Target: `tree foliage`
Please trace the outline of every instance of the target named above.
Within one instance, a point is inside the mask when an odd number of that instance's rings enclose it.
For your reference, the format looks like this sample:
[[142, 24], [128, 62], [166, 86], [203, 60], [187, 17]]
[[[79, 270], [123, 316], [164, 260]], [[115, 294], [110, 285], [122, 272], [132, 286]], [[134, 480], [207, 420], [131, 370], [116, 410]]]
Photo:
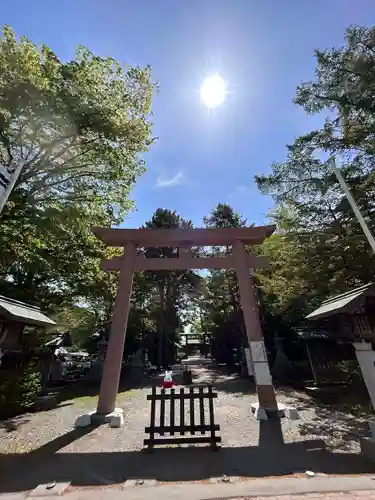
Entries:
[[[340, 159], [344, 176], [370, 229], [374, 232], [374, 139], [375, 43], [375, 28], [364, 28], [353, 26], [346, 31], [346, 43], [343, 47], [315, 52], [316, 68], [314, 80], [298, 85], [294, 102], [310, 114], [325, 113], [326, 117], [323, 127], [297, 138], [287, 149], [287, 161], [272, 164], [272, 174], [255, 177], [261, 191], [274, 197], [277, 207], [274, 217], [282, 231], [281, 235], [273, 237], [265, 244], [265, 248], [273, 257], [269, 275], [263, 273], [263, 284], [273, 293], [278, 290], [276, 297], [282, 308], [289, 307], [291, 299], [301, 297], [310, 308], [325, 297], [372, 280], [375, 269], [375, 263], [370, 247], [334, 174], [330, 157], [334, 154]], [[307, 310], [302, 307], [300, 318]]]
[[[151, 304], [151, 316], [155, 318], [156, 338], [158, 356], [156, 361], [159, 366], [164, 365], [172, 360], [174, 347], [179, 338], [178, 333], [182, 331], [187, 303], [190, 295], [195, 293], [200, 284], [200, 277], [190, 270], [145, 271], [144, 276], [152, 286], [150, 291], [152, 295]], [[144, 228], [163, 229], [183, 229], [192, 227], [192, 222], [183, 218], [174, 211], [160, 208], [156, 210], [151, 220], [144, 224]], [[178, 257], [179, 249], [171, 247], [151, 247], [143, 249], [146, 258], [167, 258], [172, 259]]]
[[[237, 349], [246, 345], [246, 335], [243, 317], [239, 299], [239, 294], [235, 270], [220, 270], [209, 270], [208, 274], [205, 279], [205, 291], [200, 300], [202, 324], [206, 333], [212, 334], [213, 354], [222, 361], [233, 362], [233, 349]], [[218, 203], [209, 214], [202, 219], [207, 228], [233, 228], [246, 227], [247, 221], [228, 204]], [[215, 247], [208, 250], [208, 254], [219, 255], [228, 255], [232, 252], [230, 247]]]
[[0, 238], [2, 250], [0, 268], [2, 280], [0, 287], [2, 291], [50, 309], [75, 300], [107, 302], [113, 299], [113, 279], [100, 272], [99, 263], [105, 250], [91, 233], [92, 225], [109, 226], [119, 223], [132, 206], [128, 196], [136, 179], [144, 170], [142, 154], [152, 145], [151, 124], [148, 119], [153, 86], [149, 68], [131, 67], [124, 69], [111, 57], [100, 58], [84, 47], [79, 47], [73, 60], [63, 62], [46, 46], [38, 47], [25, 37], [17, 40], [11, 28], [5, 26], [0, 42], [0, 156], [2, 164], [12, 169], [22, 169], [15, 188], [1, 217]]

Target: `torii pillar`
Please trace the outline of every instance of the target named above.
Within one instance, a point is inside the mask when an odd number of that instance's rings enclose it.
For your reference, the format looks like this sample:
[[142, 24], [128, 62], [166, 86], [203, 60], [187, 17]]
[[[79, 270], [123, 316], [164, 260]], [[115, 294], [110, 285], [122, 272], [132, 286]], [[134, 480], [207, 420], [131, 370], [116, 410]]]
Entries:
[[130, 305], [130, 301], [136, 253], [136, 246], [130, 242], [124, 249], [124, 253], [121, 260], [119, 282], [113, 314], [102, 376], [97, 411], [97, 415], [106, 415], [114, 411], [117, 394], [120, 380], [125, 340]]
[[259, 407], [267, 412], [277, 412], [278, 408], [275, 393], [269, 368], [268, 360], [263, 338], [263, 336], [254, 286], [249, 272], [248, 261], [244, 243], [241, 241], [236, 241], [233, 246], [233, 253], [236, 264], [236, 272], [240, 294], [240, 298], [248, 340], [253, 367], [259, 403]]

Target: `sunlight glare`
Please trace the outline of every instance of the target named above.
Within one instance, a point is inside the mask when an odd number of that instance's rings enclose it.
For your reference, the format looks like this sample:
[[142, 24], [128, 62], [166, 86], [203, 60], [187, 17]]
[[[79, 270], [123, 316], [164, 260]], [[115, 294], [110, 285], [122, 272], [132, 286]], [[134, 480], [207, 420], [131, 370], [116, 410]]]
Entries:
[[216, 108], [224, 102], [226, 95], [226, 85], [222, 77], [218, 75], [214, 75], [206, 78], [200, 88], [200, 95], [202, 100], [207, 107], [212, 108]]

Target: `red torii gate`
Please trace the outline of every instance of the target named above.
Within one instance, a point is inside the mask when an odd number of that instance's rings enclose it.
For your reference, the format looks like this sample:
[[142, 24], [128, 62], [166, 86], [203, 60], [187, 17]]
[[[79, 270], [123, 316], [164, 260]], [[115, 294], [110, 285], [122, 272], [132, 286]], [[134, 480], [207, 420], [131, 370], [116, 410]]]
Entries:
[[[110, 247], [124, 247], [124, 252], [122, 256], [104, 260], [101, 267], [106, 271], [120, 271], [119, 282], [102, 377], [97, 411], [97, 415], [106, 415], [114, 410], [119, 385], [134, 270], [202, 269], [211, 268], [236, 270], [241, 302], [254, 372], [260, 408], [277, 412], [277, 404], [266, 353], [253, 283], [248, 270], [267, 266], [264, 257], [246, 254], [245, 245], [259, 245], [275, 231], [274, 225], [245, 228], [169, 229], [132, 229], [92, 228], [96, 237]], [[147, 258], [137, 254], [137, 247], [173, 247], [181, 249], [177, 258]], [[220, 257], [194, 257], [189, 250], [194, 246], [232, 246], [232, 254]]]

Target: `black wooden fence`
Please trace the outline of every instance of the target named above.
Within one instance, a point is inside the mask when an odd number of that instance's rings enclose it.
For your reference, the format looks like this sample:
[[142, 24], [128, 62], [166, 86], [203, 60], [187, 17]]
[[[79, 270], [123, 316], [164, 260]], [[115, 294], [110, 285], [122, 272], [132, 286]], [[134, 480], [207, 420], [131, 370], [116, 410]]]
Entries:
[[[217, 393], [213, 392], [212, 387], [200, 387], [180, 388], [179, 393], [174, 389], [162, 389], [158, 392], [154, 386], [151, 394], [147, 396], [147, 400], [151, 401], [150, 414], [150, 426], [145, 428], [145, 433], [150, 435], [144, 441], [144, 445], [151, 449], [156, 445], [210, 443], [213, 450], [217, 450], [217, 443], [221, 443], [221, 438], [215, 434], [221, 427], [214, 422], [214, 407], [213, 400], [217, 397]], [[166, 410], [166, 402], [169, 402], [169, 419]], [[205, 402], [208, 402], [208, 413], [205, 407]], [[155, 422], [158, 415], [159, 419], [159, 426]], [[184, 408], [186, 400], [188, 403], [188, 408]], [[206, 413], [208, 416], [208, 423], [206, 423]], [[202, 434], [198, 437], [196, 433]], [[155, 435], [162, 436], [162, 437], [155, 437]], [[198, 416], [198, 422], [195, 421]], [[170, 437], [164, 437], [166, 434]]]

